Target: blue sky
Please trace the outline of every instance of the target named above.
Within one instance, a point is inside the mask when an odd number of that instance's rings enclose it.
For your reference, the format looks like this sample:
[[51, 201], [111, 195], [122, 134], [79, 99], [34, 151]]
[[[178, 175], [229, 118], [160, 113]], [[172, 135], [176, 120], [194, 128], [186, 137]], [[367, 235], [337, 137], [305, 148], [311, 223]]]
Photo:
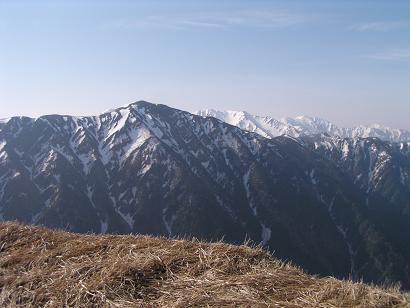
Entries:
[[40, 1], [0, 0], [0, 118], [15, 115], [35, 116], [52, 113], [73, 114], [97, 114], [107, 109], [142, 99], [190, 111], [206, 108], [245, 110], [258, 114], [271, 115], [277, 118], [302, 114], [322, 117], [344, 126], [374, 123], [410, 129], [410, 1], [391, 0], [263, 1], [256, 0], [160, 1], [74, 1]]

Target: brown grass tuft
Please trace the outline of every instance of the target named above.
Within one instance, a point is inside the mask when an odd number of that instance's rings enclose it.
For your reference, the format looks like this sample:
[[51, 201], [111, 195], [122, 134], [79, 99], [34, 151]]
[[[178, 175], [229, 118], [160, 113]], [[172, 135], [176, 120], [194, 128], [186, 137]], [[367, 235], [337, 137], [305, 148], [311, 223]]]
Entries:
[[146, 236], [82, 235], [7, 222], [0, 224], [0, 306], [51, 307], [196, 307], [200, 306], [288, 307], [410, 307], [410, 295], [393, 288], [386, 289], [329, 278], [319, 278], [305, 274], [302, 270], [276, 260], [261, 249], [220, 243], [206, 243], [195, 241], [175, 240]]

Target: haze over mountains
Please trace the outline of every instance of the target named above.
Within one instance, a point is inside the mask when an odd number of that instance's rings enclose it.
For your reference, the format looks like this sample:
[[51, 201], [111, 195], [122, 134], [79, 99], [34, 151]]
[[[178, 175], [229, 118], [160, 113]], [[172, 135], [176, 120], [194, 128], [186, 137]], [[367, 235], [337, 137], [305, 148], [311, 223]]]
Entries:
[[[302, 118], [284, 122], [266, 118], [229, 114], [223, 119], [240, 127], [234, 126], [212, 117], [203, 117], [165, 106], [142, 101], [95, 116], [85, 117], [49, 115], [36, 118], [16, 117], [0, 122], [0, 218], [61, 228], [71, 231], [105, 233], [138, 233], [160, 235], [187, 235], [212, 240], [223, 238], [228, 242], [241, 243], [247, 238], [266, 247], [278, 257], [294, 262], [310, 272], [375, 282], [399, 282], [406, 288], [410, 288], [410, 143], [405, 140], [405, 132], [388, 131], [389, 139], [338, 136], [339, 129], [322, 120]], [[327, 134], [306, 133], [307, 127], [325, 127]], [[283, 131], [291, 136], [276, 136]]]
[[353, 128], [341, 128], [326, 120], [316, 117], [300, 116], [293, 118], [283, 118], [279, 120], [269, 116], [263, 116], [253, 115], [245, 111], [220, 111], [212, 109], [206, 109], [195, 112], [202, 116], [209, 116], [217, 118], [225, 122], [245, 130], [255, 132], [265, 137], [270, 138], [286, 134], [293, 137], [299, 137], [305, 135], [314, 135], [324, 133], [333, 136], [352, 138], [359, 138], [376, 137], [386, 141], [398, 142], [410, 140], [410, 131], [402, 129], [394, 129], [376, 124], [368, 126], [361, 125]]

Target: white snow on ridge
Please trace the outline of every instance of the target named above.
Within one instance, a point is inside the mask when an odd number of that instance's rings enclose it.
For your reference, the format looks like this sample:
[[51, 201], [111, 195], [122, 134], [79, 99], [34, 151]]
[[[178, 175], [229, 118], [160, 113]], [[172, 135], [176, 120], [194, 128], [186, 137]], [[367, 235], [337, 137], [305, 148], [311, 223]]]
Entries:
[[117, 132], [121, 130], [125, 125], [128, 119], [130, 114], [130, 110], [128, 109], [121, 109], [119, 110], [120, 118], [117, 122], [116, 120], [114, 127], [111, 127], [108, 131], [106, 139], [107, 139], [113, 135]]
[[[246, 112], [242, 111], [218, 111], [211, 109], [205, 110], [196, 112], [196, 114], [205, 117], [214, 117], [222, 121], [245, 130], [257, 133], [267, 138], [272, 138], [284, 134], [288, 134], [287, 130], [290, 129], [278, 121], [270, 117], [264, 117], [252, 115]], [[297, 135], [297, 132], [295, 132], [291, 129], [293, 134]]]
[[130, 103], [124, 104], [121, 106], [115, 108], [111, 108], [104, 111], [99, 115], [101, 115], [113, 113], [113, 112], [117, 112], [119, 110], [125, 109], [129, 109], [134, 105], [138, 103], [138, 102], [136, 103]]
[[284, 118], [277, 120], [269, 116], [259, 116], [250, 114], [244, 111], [221, 111], [210, 109], [206, 109], [195, 112], [195, 114], [205, 117], [214, 117], [222, 121], [248, 131], [257, 133], [267, 138], [272, 138], [281, 135], [286, 135], [297, 138], [303, 135], [313, 135], [325, 133], [331, 136], [336, 136], [344, 138], [360, 138], [375, 137], [387, 141], [397, 142], [410, 140], [410, 131], [399, 129], [394, 129], [376, 124], [365, 126], [361, 125], [353, 128], [347, 128], [339, 127], [328, 121], [317, 117], [299, 116], [292, 118]]

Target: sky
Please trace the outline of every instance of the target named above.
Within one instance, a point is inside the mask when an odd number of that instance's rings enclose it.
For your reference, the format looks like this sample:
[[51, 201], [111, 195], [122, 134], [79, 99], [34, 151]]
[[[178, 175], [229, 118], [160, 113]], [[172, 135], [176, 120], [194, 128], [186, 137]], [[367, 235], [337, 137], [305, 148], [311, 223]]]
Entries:
[[105, 0], [36, 1], [0, 0], [0, 118], [16, 115], [36, 116], [48, 114], [92, 115], [139, 100], [160, 103], [188, 111], [210, 108], [225, 110], [245, 110], [251, 113], [276, 117], [305, 115], [322, 117], [342, 126], [377, 123], [396, 128], [410, 129], [410, 1], [406, 0], [286, 0], [282, 1], [242, 0], [149, 0], [145, 1]]

